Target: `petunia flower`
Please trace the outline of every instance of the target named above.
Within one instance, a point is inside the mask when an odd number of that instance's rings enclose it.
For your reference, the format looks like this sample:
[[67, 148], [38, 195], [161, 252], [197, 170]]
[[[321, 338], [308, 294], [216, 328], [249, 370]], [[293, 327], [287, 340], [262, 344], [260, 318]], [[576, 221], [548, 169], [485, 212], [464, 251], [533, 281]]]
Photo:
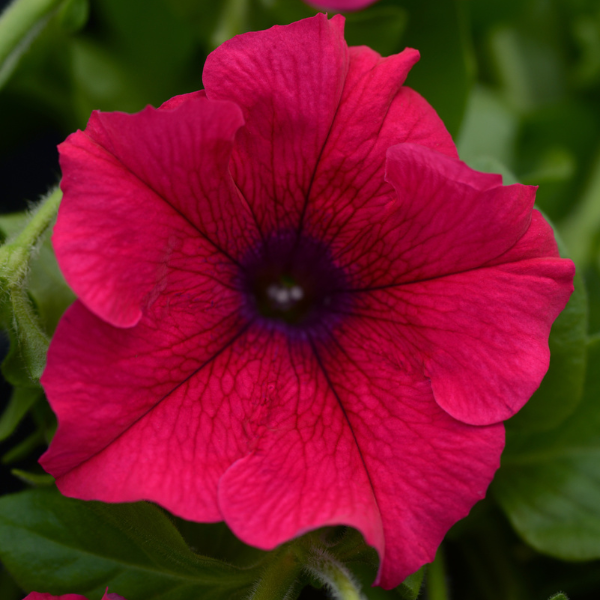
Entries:
[[361, 10], [375, 3], [378, 0], [317, 0], [315, 1], [311, 0], [304, 0], [309, 4], [321, 9], [338, 11], [351, 12]]
[[[32, 592], [26, 596], [23, 600], [88, 600], [84, 596], [77, 594], [69, 594], [56, 596], [46, 593]], [[108, 593], [108, 587], [103, 595], [102, 600], [125, 600], [123, 597], [114, 593]]]
[[549, 365], [549, 328], [571, 294], [574, 264], [559, 257], [551, 228], [533, 207], [535, 187], [502, 184], [500, 176], [475, 172], [458, 160], [454, 143], [433, 109], [403, 82], [419, 54], [413, 49], [385, 59], [367, 47], [348, 48], [343, 37], [343, 17], [317, 17], [232, 39], [209, 55], [203, 72], [205, 91], [175, 97], [159, 109], [149, 107], [134, 115], [94, 112], [85, 131], [72, 134], [60, 147], [64, 197], [52, 239], [61, 268], [79, 298], [62, 319], [50, 347], [43, 385], [60, 422], [57, 434], [41, 462], [65, 495], [111, 502], [150, 500], [187, 519], [206, 522], [224, 520], [241, 540], [265, 550], [320, 526], [343, 524], [357, 528], [381, 556], [378, 583], [389, 589], [432, 558], [446, 531], [483, 497], [497, 467], [504, 442], [503, 421], [515, 413], [537, 388]]

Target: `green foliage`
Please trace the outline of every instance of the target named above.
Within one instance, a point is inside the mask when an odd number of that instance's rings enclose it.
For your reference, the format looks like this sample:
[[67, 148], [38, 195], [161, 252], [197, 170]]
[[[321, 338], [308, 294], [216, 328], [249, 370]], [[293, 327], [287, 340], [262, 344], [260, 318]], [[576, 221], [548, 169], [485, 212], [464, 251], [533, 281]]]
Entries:
[[[528, 543], [540, 551], [567, 560], [588, 560], [600, 557], [600, 477], [598, 472], [600, 461], [600, 412], [597, 407], [600, 394], [600, 370], [593, 368], [587, 370], [583, 399], [574, 413], [550, 432], [522, 434], [513, 443], [509, 443], [502, 460], [502, 466], [493, 484], [493, 493], [516, 529]], [[590, 340], [588, 348], [590, 366], [600, 364], [600, 336]]]
[[48, 21], [50, 17], [60, 4], [62, 0], [15, 0], [2, 14], [0, 20], [0, 88], [8, 80], [23, 54]]
[[62, 496], [55, 490], [39, 489], [3, 497], [0, 501], [0, 558], [20, 585], [27, 590], [44, 590], [52, 594], [79, 593], [91, 598], [100, 598], [107, 585], [128, 599], [185, 600], [190, 598], [225, 599], [245, 598], [258, 573], [256, 569], [234, 567], [218, 560], [200, 556], [193, 553], [163, 511], [148, 503], [116, 505], [72, 500]]
[[474, 65], [465, 22], [464, 3], [459, 0], [430, 0], [426, 2], [419, 0], [405, 0], [401, 5], [407, 8], [409, 16], [406, 35], [402, 40], [402, 45], [419, 49], [422, 60], [413, 68], [406, 83], [422, 94], [436, 110], [453, 136], [457, 135], [464, 115], [470, 90], [474, 81]]

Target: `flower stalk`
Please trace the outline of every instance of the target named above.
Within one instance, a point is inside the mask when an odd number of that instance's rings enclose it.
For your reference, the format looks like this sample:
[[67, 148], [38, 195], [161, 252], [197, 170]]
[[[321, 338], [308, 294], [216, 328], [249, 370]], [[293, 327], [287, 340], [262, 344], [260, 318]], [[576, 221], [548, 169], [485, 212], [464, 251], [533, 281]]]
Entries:
[[303, 554], [302, 549], [297, 543], [283, 546], [269, 561], [259, 581], [250, 597], [250, 600], [286, 600], [290, 598], [303, 568]]
[[315, 577], [329, 588], [336, 600], [364, 600], [365, 596], [361, 593], [360, 588], [347, 568], [327, 551], [319, 547], [313, 547], [307, 563], [307, 570]]
[[27, 294], [26, 285], [31, 256], [47, 229], [55, 219], [62, 196], [61, 188], [55, 188], [40, 205], [20, 234], [0, 249], [0, 283], [3, 289], [2, 300], [5, 324], [15, 331], [22, 356], [32, 379], [38, 380], [44, 369], [49, 338], [41, 326]]

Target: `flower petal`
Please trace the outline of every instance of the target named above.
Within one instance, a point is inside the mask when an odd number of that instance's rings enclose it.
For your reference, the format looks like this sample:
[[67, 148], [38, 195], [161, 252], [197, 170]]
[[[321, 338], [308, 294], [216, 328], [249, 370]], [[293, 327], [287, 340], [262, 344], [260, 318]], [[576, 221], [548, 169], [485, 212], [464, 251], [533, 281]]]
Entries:
[[497, 467], [504, 442], [504, 430], [501, 425], [475, 428], [454, 420], [436, 405], [429, 382], [409, 380], [397, 365], [363, 350], [364, 342], [359, 322], [352, 321], [338, 340], [315, 341], [312, 349], [293, 345], [276, 357], [281, 370], [273, 391], [274, 401], [265, 408], [264, 428], [254, 451], [234, 464], [224, 475], [219, 486], [219, 502], [225, 519], [236, 534], [245, 542], [268, 549], [315, 527], [342, 523], [361, 530], [367, 542], [377, 549], [382, 560], [377, 583], [386, 588], [394, 587], [423, 564], [432, 561], [439, 543], [450, 526], [468, 513], [473, 503], [483, 497]]
[[77, 594], [69, 594], [57, 596], [48, 593], [30, 592], [23, 600], [87, 600], [84, 596]]
[[268, 235], [277, 229], [296, 228], [308, 196], [320, 155], [338, 107], [347, 71], [348, 51], [343, 36], [343, 17], [329, 19], [321, 13], [313, 17], [284, 27], [276, 26], [266, 31], [249, 33], [230, 39], [209, 55], [204, 68], [203, 79], [208, 98], [232, 100], [242, 108], [246, 125], [237, 135], [231, 170], [237, 185], [250, 206], [264, 235]]
[[387, 340], [390, 346], [395, 345], [394, 359], [412, 376], [423, 374], [429, 377], [436, 401], [448, 414], [461, 421], [475, 425], [486, 425], [507, 419], [520, 409], [539, 385], [548, 368], [549, 361], [548, 338], [552, 323], [565, 305], [573, 289], [572, 280], [575, 269], [571, 261], [558, 258], [540, 258], [508, 263], [431, 280], [357, 293], [352, 314], [370, 323], [373, 340]]
[[396, 188], [396, 198], [384, 207], [365, 208], [343, 227], [333, 241], [334, 253], [353, 274], [356, 287], [375, 287], [419, 281], [470, 270], [498, 257], [514, 246], [529, 228], [536, 187], [520, 185], [501, 186], [501, 176], [476, 172], [461, 162], [419, 145], [401, 144], [388, 150], [387, 178]]
[[191, 238], [200, 240], [206, 249], [198, 260], [216, 252], [232, 260], [247, 246], [247, 237], [256, 235], [248, 210], [241, 201], [227, 170], [234, 135], [243, 122], [239, 109], [231, 103], [209, 101], [194, 94], [174, 108], [158, 110], [148, 107], [136, 115], [94, 112], [85, 132], [74, 133], [60, 146], [64, 196], [53, 238], [57, 256], [66, 279], [87, 307], [105, 320], [117, 326], [131, 326], [138, 322], [148, 300], [155, 294], [166, 274], [172, 270], [170, 263], [174, 248]]
[[216, 485], [223, 471], [235, 460], [247, 452], [243, 420], [258, 392], [244, 383], [255, 366], [235, 345], [245, 328], [239, 317], [239, 293], [224, 288], [220, 290], [207, 278], [168, 297], [160, 296], [136, 327], [125, 329], [112, 327], [91, 313], [78, 301], [65, 314], [51, 343], [42, 382], [50, 403], [58, 417], [59, 427], [47, 453], [39, 460], [44, 468], [56, 477], [58, 487], [66, 496], [115, 502], [153, 500], [182, 517], [204, 521], [221, 520], [216, 501]]
[[385, 58], [367, 47], [350, 47], [350, 65], [339, 109], [320, 160], [306, 214], [309, 229], [313, 235], [331, 238], [350, 220], [362, 221], [361, 209], [380, 210], [382, 206], [396, 197], [394, 187], [384, 179], [387, 151], [391, 146], [407, 142], [422, 145], [457, 159], [456, 149], [448, 132], [433, 108], [418, 94], [403, 84], [410, 69], [419, 58], [419, 52], [409, 48], [399, 54]]
[[281, 333], [274, 333], [264, 345], [264, 363], [272, 365], [267, 381], [267, 394], [263, 395], [258, 429], [253, 451], [239, 460], [224, 474], [219, 486], [219, 503], [225, 520], [239, 538], [250, 544], [268, 550], [311, 529], [329, 525], [344, 524], [354, 526], [362, 531], [368, 543], [380, 548], [384, 546], [381, 516], [365, 469], [351, 429], [312, 348], [306, 340], [290, 342]]

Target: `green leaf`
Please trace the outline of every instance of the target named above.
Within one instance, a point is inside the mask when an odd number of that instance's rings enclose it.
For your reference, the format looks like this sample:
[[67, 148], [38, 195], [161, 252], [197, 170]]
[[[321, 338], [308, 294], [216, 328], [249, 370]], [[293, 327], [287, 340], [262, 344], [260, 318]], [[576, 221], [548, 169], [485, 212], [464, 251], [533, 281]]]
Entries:
[[541, 552], [566, 560], [588, 560], [600, 557], [600, 412], [597, 407], [600, 394], [600, 337], [596, 337], [588, 344], [588, 365], [583, 397], [576, 411], [559, 426], [550, 432], [536, 433], [521, 437], [518, 445], [508, 446], [502, 460], [502, 465], [492, 485], [493, 493], [514, 527], [524, 540]]
[[15, 430], [29, 410], [42, 396], [42, 391], [38, 388], [31, 388], [19, 387], [14, 390], [8, 405], [0, 418], [0, 441], [7, 439]]
[[90, 11], [89, 0], [67, 0], [60, 9], [58, 16], [60, 26], [67, 31], [71, 33], [77, 32], [83, 28], [88, 20]]
[[426, 570], [426, 566], [422, 568], [410, 576], [399, 586], [393, 590], [395, 593], [396, 597], [402, 600], [416, 600], [420, 594]]
[[588, 176], [589, 180], [582, 197], [574, 211], [560, 225], [559, 230], [577, 265], [586, 268], [589, 263], [596, 258], [594, 254], [595, 247], [594, 243], [600, 229], [600, 151], [596, 157]]
[[557, 594], [552, 596], [549, 600], [569, 600], [567, 596], [563, 593], [559, 593]]
[[31, 43], [44, 27], [62, 0], [14, 0], [0, 16], [0, 88], [6, 82], [14, 70], [21, 57], [28, 49]]
[[0, 597], [3, 600], [22, 600], [23, 595], [20, 589], [5, 569], [0, 566]]
[[0, 501], [0, 558], [19, 584], [26, 590], [41, 589], [53, 594], [78, 593], [90, 598], [100, 598], [106, 586], [127, 598], [150, 600], [234, 599], [247, 597], [252, 583], [258, 578], [257, 569], [240, 569], [216, 560], [196, 555], [187, 546], [177, 530], [163, 511], [150, 503], [112, 504], [79, 501], [62, 497], [56, 490], [37, 489], [3, 497]]
[[20, 479], [25, 483], [35, 487], [41, 487], [53, 485], [55, 481], [51, 475], [44, 473], [33, 473], [25, 471], [18, 469], [12, 469], [11, 474]]
[[474, 65], [468, 35], [468, 28], [465, 23], [464, 4], [461, 0], [405, 0], [400, 4], [407, 9], [409, 14], [406, 37], [402, 39], [402, 44], [420, 50], [421, 60], [411, 71], [407, 79], [407, 85], [422, 94], [436, 110], [453, 136], [457, 135], [464, 115], [470, 90], [474, 77]]
[[384, 56], [392, 54], [399, 50], [401, 37], [405, 30], [408, 16], [406, 10], [396, 6], [375, 6], [368, 10], [346, 15], [345, 38], [348, 44], [352, 46], [365, 45], [372, 48]]
[[46, 440], [43, 429], [38, 429], [21, 442], [12, 448], [2, 456], [1, 460], [2, 464], [10, 465], [25, 458], [33, 452], [39, 446], [46, 444], [47, 440]]
[[472, 90], [469, 98], [464, 120], [457, 141], [459, 157], [473, 167], [472, 162], [483, 157], [490, 157], [505, 165], [509, 168], [514, 169], [513, 161], [519, 122], [517, 115], [498, 93], [479, 85]]

